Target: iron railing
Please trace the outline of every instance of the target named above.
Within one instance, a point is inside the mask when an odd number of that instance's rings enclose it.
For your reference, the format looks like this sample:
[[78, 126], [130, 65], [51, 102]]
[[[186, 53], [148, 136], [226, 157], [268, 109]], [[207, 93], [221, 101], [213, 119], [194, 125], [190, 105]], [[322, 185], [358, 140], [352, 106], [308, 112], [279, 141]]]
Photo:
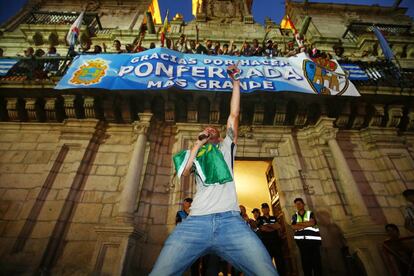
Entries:
[[[19, 61], [9, 70], [5, 76], [0, 77], [0, 82], [19, 82], [27, 80], [45, 80], [55, 78], [59, 78], [63, 76], [72, 61], [71, 57], [54, 56], [52, 57], [18, 57]], [[6, 57], [1, 60], [7, 59]], [[15, 58], [9, 58], [12, 59], [17, 59]]]

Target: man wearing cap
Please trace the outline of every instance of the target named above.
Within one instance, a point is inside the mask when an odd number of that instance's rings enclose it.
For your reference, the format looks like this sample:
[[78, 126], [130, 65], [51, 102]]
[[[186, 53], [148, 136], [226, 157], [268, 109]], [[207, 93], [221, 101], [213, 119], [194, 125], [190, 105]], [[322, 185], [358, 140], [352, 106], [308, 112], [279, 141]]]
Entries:
[[192, 198], [185, 198], [182, 205], [182, 210], [178, 211], [176, 215], [176, 226], [179, 222], [180, 223], [185, 219], [186, 219], [189, 214], [192, 201], [193, 201]]
[[278, 275], [264, 246], [241, 217], [234, 180], [233, 168], [237, 145], [239, 112], [240, 114], [240, 82], [235, 75], [240, 71], [236, 64], [226, 68], [233, 83], [233, 89], [230, 104], [230, 112], [227, 122], [226, 136], [223, 140], [217, 127], [207, 127], [196, 136], [191, 150], [184, 150], [174, 155], [173, 159], [178, 177], [187, 176], [193, 172], [197, 190], [193, 200], [189, 216], [175, 228], [166, 241], [150, 275], [156, 276], [181, 275], [198, 258], [206, 254], [215, 254], [223, 258], [245, 274], [265, 276]]
[[270, 255], [274, 259], [276, 263], [277, 269], [280, 275], [285, 275], [285, 266], [283, 257], [282, 246], [282, 241], [279, 235], [278, 231], [281, 227], [277, 220], [276, 216], [270, 216], [270, 209], [268, 203], [262, 203], [261, 208], [263, 215], [258, 218], [258, 222], [257, 224], [259, 228], [260, 232], [260, 237], [267, 250]]
[[302, 198], [296, 198], [294, 201], [297, 211], [292, 217], [292, 227], [295, 232], [294, 234], [294, 238], [298, 246], [300, 251], [303, 271], [305, 276], [317, 276], [322, 275], [322, 269], [320, 253], [321, 239], [318, 227], [313, 212], [304, 209], [305, 205]]
[[258, 220], [260, 216], [260, 210], [257, 208], [252, 209], [253, 219], [249, 219], [248, 224], [249, 222], [250, 227], [259, 237], [260, 239], [260, 232], [258, 226]]

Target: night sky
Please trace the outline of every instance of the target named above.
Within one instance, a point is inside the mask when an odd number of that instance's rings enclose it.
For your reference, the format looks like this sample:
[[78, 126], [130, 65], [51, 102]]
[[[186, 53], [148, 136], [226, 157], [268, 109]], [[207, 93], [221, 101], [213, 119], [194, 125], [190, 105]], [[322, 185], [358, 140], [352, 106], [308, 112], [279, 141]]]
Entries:
[[[284, 0], [254, 0], [253, 9], [253, 15], [257, 23], [263, 24], [265, 16], [267, 16], [271, 18], [279, 24], [284, 14]], [[158, 0], [160, 5], [161, 14], [164, 17], [166, 10], [169, 9], [171, 18], [177, 13], [180, 13], [184, 15], [184, 19], [187, 21], [191, 20], [193, 17], [191, 13], [191, 0]], [[18, 12], [21, 7], [25, 4], [27, 0], [0, 0], [0, 25], [9, 18]], [[311, 2], [344, 3], [353, 4], [365, 4], [369, 5], [392, 6], [395, 0], [350, 0], [346, 1], [334, 0], [319, 0], [317, 1], [308, 1]], [[410, 16], [414, 18], [414, 0], [403, 0], [400, 6], [409, 8], [408, 13]]]

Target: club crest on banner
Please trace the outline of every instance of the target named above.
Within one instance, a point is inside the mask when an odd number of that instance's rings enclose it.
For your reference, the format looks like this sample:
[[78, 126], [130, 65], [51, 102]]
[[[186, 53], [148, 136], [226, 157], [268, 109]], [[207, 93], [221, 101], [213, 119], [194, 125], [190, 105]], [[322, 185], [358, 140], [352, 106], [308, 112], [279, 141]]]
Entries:
[[315, 93], [319, 94], [328, 95], [342, 95], [347, 89], [349, 85], [349, 80], [347, 75], [340, 70], [340, 68], [336, 62], [325, 58], [317, 58], [312, 60], [306, 59], [303, 60], [303, 67], [304, 75], [309, 84]]
[[107, 62], [101, 59], [94, 59], [96, 60], [91, 60], [84, 64], [79, 67], [79, 69], [74, 72], [73, 77], [68, 81], [72, 84], [81, 85], [89, 85], [99, 83], [105, 75], [108, 68]]

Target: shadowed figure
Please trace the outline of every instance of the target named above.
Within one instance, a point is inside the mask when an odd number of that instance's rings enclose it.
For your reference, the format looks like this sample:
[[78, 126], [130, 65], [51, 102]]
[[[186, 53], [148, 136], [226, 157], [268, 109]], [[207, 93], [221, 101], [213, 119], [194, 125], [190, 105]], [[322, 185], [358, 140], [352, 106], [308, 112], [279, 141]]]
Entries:
[[344, 253], [346, 248], [346, 243], [342, 231], [338, 225], [332, 222], [331, 216], [328, 211], [321, 211], [317, 213], [318, 223], [320, 230], [321, 235], [323, 239], [321, 250], [323, 269], [325, 275], [334, 275], [338, 276], [343, 275], [348, 275], [346, 270]]

